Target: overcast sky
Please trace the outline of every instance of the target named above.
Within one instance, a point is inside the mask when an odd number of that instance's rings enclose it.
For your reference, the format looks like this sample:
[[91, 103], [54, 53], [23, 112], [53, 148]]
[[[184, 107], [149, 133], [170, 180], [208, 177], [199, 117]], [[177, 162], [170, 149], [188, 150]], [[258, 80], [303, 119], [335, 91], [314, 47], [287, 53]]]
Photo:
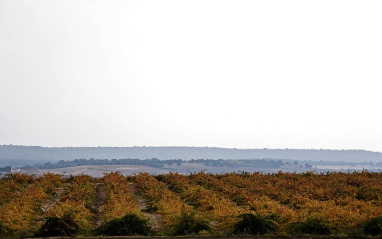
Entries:
[[172, 0], [135, 1], [121, 0], [0, 0], [0, 144], [56, 146], [202, 146], [249, 148], [313, 148], [382, 150], [382, 95], [381, 91], [382, 73], [382, 1], [324, 0], [266, 0], [260, 1], [248, 0]]

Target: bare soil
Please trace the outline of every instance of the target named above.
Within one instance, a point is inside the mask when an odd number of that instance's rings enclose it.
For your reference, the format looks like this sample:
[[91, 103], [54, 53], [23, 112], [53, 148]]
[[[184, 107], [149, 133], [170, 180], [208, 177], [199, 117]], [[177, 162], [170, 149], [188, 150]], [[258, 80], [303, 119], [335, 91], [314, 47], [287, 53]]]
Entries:
[[[150, 224], [153, 230], [155, 231], [159, 231], [161, 228], [161, 219], [162, 219], [160, 214], [151, 213], [143, 212], [144, 216], [149, 219], [150, 219]], [[145, 199], [141, 197], [142, 196], [138, 194], [136, 189], [133, 183], [130, 183], [130, 185], [129, 189], [137, 203], [141, 211], [147, 209], [147, 204]]]
[[96, 212], [95, 215], [94, 221], [94, 225], [97, 227], [101, 225], [103, 221], [102, 220], [102, 212], [103, 206], [105, 202], [106, 197], [106, 193], [102, 183], [98, 183], [97, 182], [95, 192], [96, 190], [95, 197], [94, 208]]
[[66, 191], [67, 185], [68, 184], [63, 184], [63, 186], [57, 189], [56, 194], [53, 198], [43, 203], [42, 202], [41, 208], [44, 213], [48, 212], [50, 210], [59, 202]]

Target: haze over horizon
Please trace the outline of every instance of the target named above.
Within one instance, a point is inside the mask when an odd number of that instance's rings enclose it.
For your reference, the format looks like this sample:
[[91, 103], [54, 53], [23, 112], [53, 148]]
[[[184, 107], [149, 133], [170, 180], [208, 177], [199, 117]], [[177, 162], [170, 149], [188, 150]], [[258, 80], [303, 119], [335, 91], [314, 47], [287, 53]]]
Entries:
[[74, 148], [78, 147], [79, 148], [83, 147], [84, 148], [88, 147], [93, 148], [101, 147], [108, 148], [120, 148], [118, 147], [127, 148], [132, 148], [136, 147], [140, 148], [151, 147], [163, 147], [161, 148], [171, 147], [178, 148], [176, 147], [187, 148], [192, 148], [196, 147], [201, 148], [215, 148], [236, 149], [282, 149], [282, 150], [286, 149], [307, 150], [358, 150], [371, 151], [373, 150], [361, 149], [349, 149], [343, 148], [339, 149], [327, 148], [277, 148], [264, 147], [260, 148], [252, 148], [230, 147], [208, 146], [202, 146], [174, 145], [166, 145], [168, 146], [160, 145], [123, 145], [119, 146], [107, 145], [99, 145], [95, 146], [87, 145], [81, 145], [77, 146], [69, 145], [58, 146], [34, 145], [12, 144], [2, 144], [1, 146], [18, 146], [33, 147], [54, 148]]
[[171, 160], [175, 159], [190, 160], [194, 159], [225, 160], [279, 160], [287, 160], [331, 162], [353, 163], [372, 162], [377, 163], [382, 165], [382, 153], [362, 150], [327, 150], [321, 149], [317, 150], [313, 149], [251, 149], [196, 147], [63, 147], [59, 148], [39, 147], [0, 145], [0, 164], [9, 163], [21, 165], [45, 162], [57, 162], [61, 160], [96, 159], [110, 160], [117, 159], [138, 159], [143, 160], [150, 159]]
[[265, 149], [274, 150], [318, 150], [349, 151], [353, 150], [356, 151], [361, 151], [378, 152], [382, 153], [382, 151], [378, 151], [363, 149], [343, 149], [321, 148], [270, 148], [266, 147], [262, 148], [247, 148], [233, 147], [205, 146], [195, 146], [173, 145], [164, 146], [158, 145], [138, 145], [116, 146], [99, 146], [101, 145], [95, 146], [69, 146], [71, 145], [65, 146], [55, 146], [33, 145], [29, 145], [7, 144], [2, 144], [4, 145], [0, 145], [1, 146], [16, 146], [31, 147], [54, 148], [208, 148], [227, 149], [250, 150], [255, 149], [255, 150], [259, 149], [261, 150]]
[[382, 26], [382, 1], [328, 0], [312, 1], [296, 0], [288, 1], [176, 0], [136, 0], [72, 0], [60, 1], [38, 0], [0, 1], [0, 144], [29, 145], [52, 147], [83, 146], [171, 146], [175, 145], [230, 148], [311, 149], [358, 149], [382, 152], [382, 113], [380, 109], [382, 73]]

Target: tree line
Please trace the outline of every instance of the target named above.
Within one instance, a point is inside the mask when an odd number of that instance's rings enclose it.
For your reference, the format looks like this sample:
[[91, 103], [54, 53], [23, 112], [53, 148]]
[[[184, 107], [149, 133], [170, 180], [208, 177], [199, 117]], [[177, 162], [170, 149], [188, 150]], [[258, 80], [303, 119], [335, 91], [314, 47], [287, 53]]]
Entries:
[[[92, 165], [136, 165], [153, 167], [158, 168], [162, 168], [175, 165], [180, 166], [184, 163], [188, 163], [201, 164], [205, 166], [220, 167], [228, 167], [233, 168], [246, 167], [259, 168], [278, 169], [286, 164], [281, 160], [269, 159], [256, 159], [248, 160], [244, 159], [240, 160], [225, 160], [221, 159], [217, 160], [211, 159], [197, 159], [185, 160], [179, 159], [161, 160], [157, 158], [145, 159], [144, 160], [127, 158], [125, 159], [97, 159], [91, 158], [88, 159], [61, 160], [55, 163], [53, 162], [49, 162], [38, 164], [22, 166], [21, 169], [27, 170], [34, 169], [48, 169], [61, 168], [81, 166]], [[313, 166], [309, 164], [305, 164], [304, 167], [309, 169]]]

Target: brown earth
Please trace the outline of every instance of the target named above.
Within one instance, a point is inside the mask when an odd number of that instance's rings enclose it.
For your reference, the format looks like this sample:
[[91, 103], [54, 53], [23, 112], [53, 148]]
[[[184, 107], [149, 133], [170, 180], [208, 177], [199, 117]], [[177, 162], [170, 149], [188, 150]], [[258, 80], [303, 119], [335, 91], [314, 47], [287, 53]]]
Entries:
[[93, 206], [96, 212], [95, 215], [94, 221], [94, 225], [97, 227], [101, 225], [103, 221], [102, 220], [102, 212], [103, 206], [105, 202], [106, 197], [106, 193], [102, 183], [98, 183], [97, 182], [95, 192], [96, 190], [95, 197], [95, 201]]
[[[144, 212], [144, 216], [149, 219], [150, 219], [150, 224], [153, 230], [155, 231], [159, 231], [161, 228], [161, 216], [160, 214], [150, 213]], [[141, 211], [147, 209], [147, 205], [146, 200], [139, 195], [133, 183], [130, 183], [130, 185], [129, 189], [137, 203]]]
[[43, 203], [42, 202], [41, 208], [44, 213], [48, 212], [51, 209], [60, 201], [64, 193], [66, 192], [67, 184], [63, 184], [63, 186], [57, 189], [56, 194], [53, 198]]

